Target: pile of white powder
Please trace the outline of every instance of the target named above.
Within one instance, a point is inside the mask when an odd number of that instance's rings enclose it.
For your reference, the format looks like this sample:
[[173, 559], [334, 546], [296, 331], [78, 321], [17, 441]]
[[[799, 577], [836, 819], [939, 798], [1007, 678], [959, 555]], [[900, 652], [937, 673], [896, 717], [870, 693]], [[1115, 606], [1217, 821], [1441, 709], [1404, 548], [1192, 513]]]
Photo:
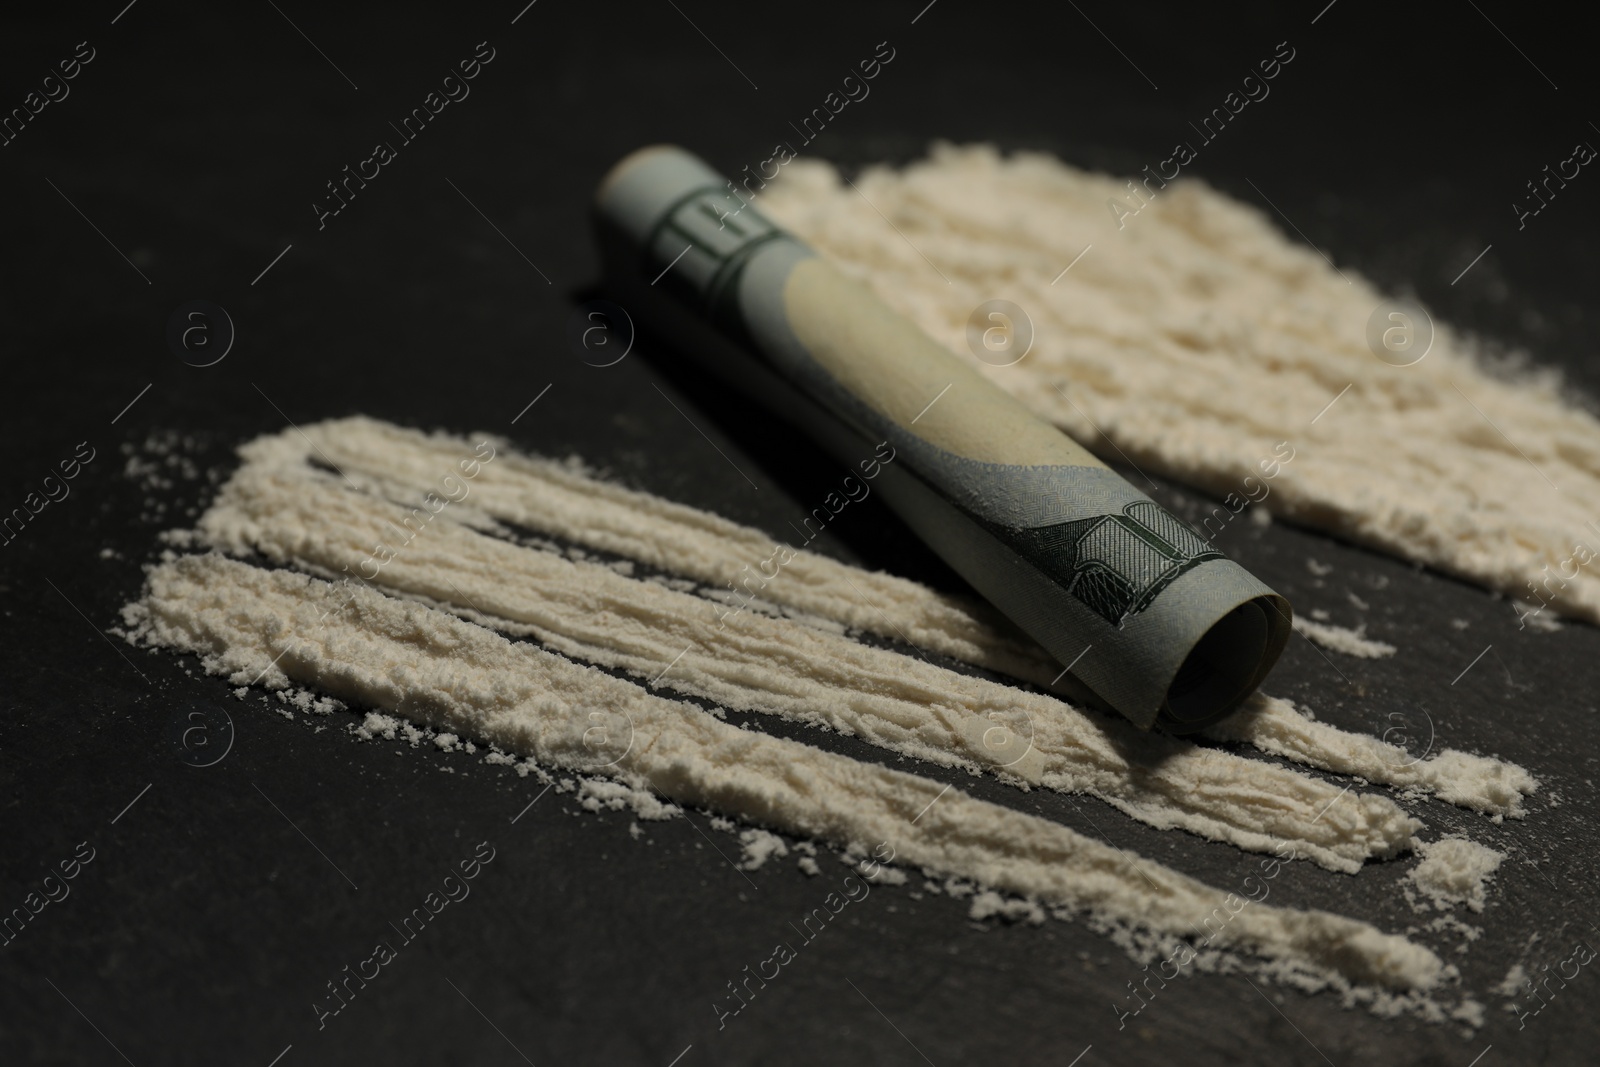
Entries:
[[[1435, 319], [1431, 347], [1420, 361], [1403, 368], [1378, 359], [1367, 344], [1368, 321], [1386, 296], [1353, 271], [1338, 271], [1318, 253], [1286, 238], [1266, 215], [1188, 178], [1169, 184], [1119, 228], [1107, 201], [1129, 196], [1123, 182], [1029, 152], [1003, 158], [993, 148], [941, 146], [904, 171], [874, 166], [846, 186], [828, 163], [798, 159], [761, 196], [760, 207], [1025, 403], [1093, 449], [1224, 495], [1261, 493], [1257, 462], [1284, 441], [1295, 451], [1263, 502], [1271, 511], [1528, 600], [1550, 601], [1552, 610], [1600, 622], [1600, 531], [1591, 504], [1600, 497], [1600, 422], [1563, 399], [1556, 375], [1525, 373], [1513, 383], [1486, 374], [1469, 340]], [[967, 319], [980, 304], [998, 297], [1018, 304], [1033, 322], [1033, 349], [1006, 368], [979, 362], [967, 348]]]
[[1465, 838], [1450, 836], [1431, 843], [1417, 843], [1416, 850], [1424, 859], [1408, 875], [1408, 881], [1421, 891], [1435, 909], [1446, 910], [1457, 904], [1465, 904], [1472, 912], [1482, 912], [1486, 901], [1486, 883], [1490, 881], [1504, 859], [1502, 854]]

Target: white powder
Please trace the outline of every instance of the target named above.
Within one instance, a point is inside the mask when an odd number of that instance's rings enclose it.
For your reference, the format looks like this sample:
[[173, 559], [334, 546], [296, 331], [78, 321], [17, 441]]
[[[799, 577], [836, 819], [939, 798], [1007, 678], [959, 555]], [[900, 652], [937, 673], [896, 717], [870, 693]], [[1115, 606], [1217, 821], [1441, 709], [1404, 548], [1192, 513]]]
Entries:
[[[929, 159], [900, 171], [874, 166], [846, 186], [826, 162], [796, 160], [761, 197], [761, 208], [1036, 411], [1094, 449], [1223, 495], [1266, 484], [1272, 512], [1515, 595], [1526, 596], [1532, 581], [1557, 610], [1600, 622], [1600, 574], [1593, 563], [1545, 591], [1543, 567], [1567, 572], [1600, 551], [1591, 503], [1600, 497], [1600, 423], [1563, 399], [1555, 372], [1525, 373], [1512, 383], [1486, 373], [1471, 341], [1435, 319], [1431, 350], [1414, 366], [1391, 367], [1366, 347], [1366, 325], [1386, 296], [1353, 270], [1337, 271], [1316, 252], [1283, 236], [1272, 219], [1189, 178], [1169, 184], [1119, 230], [1107, 203], [1129, 195], [1120, 181], [1027, 152], [1004, 159], [991, 148], [939, 145]], [[996, 296], [1016, 302], [1033, 321], [1033, 350], [1013, 367], [979, 364], [965, 346], [968, 316]], [[1294, 460], [1264, 484], [1257, 462], [1283, 440], [1295, 449]]]
[[979, 921], [991, 917], [999, 917], [1010, 922], [1025, 921], [1033, 925], [1041, 925], [1046, 917], [1043, 909], [1035, 902], [1016, 898], [1008, 899], [993, 891], [983, 891], [974, 896], [969, 909], [969, 918]]
[[[1447, 932], [1454, 933], [1461, 937], [1463, 941], [1455, 948], [1458, 954], [1467, 954], [1471, 944], [1482, 936], [1482, 928], [1472, 926], [1458, 919], [1453, 914], [1439, 915], [1426, 924], [1420, 929], [1429, 932]], [[1408, 935], [1417, 931], [1413, 928], [1406, 931]]]
[[1365, 638], [1365, 626], [1352, 629], [1313, 621], [1298, 615], [1293, 618], [1293, 628], [1321, 647], [1360, 658], [1381, 658], [1392, 656], [1396, 651], [1396, 646], [1384, 642]]
[[1482, 912], [1486, 901], [1486, 886], [1504, 859], [1504, 854], [1461, 837], [1445, 837], [1431, 843], [1418, 843], [1417, 852], [1424, 858], [1407, 876], [1428, 898], [1436, 909], [1444, 910], [1463, 903], [1474, 912]]
[[910, 877], [900, 869], [884, 865], [872, 865], [865, 862], [856, 864], [856, 871], [864, 879], [875, 884], [894, 885], [905, 885]]
[[376, 736], [380, 736], [387, 740], [395, 740], [397, 732], [402, 726], [402, 722], [392, 716], [377, 712], [369, 712], [365, 715], [362, 725], [356, 729], [356, 734], [364, 739], [370, 739]]
[[739, 832], [743, 856], [742, 870], [751, 871], [761, 868], [772, 856], [782, 857], [788, 855], [788, 848], [781, 837], [758, 828], [749, 828]]
[[[771, 554], [767, 537], [708, 514], [602, 482], [566, 465], [501, 453], [474, 481], [472, 495], [425, 522], [384, 499], [414, 502], [469, 449], [467, 441], [354, 419], [304, 428], [349, 479], [309, 468], [307, 442], [291, 432], [257, 440], [192, 539], [328, 575], [368, 574], [392, 596], [208, 557], [163, 556], [143, 601], [126, 609], [138, 640], [200, 652], [208, 669], [243, 682], [314, 687], [372, 707], [356, 733], [450, 748], [473, 736], [495, 744], [487, 759], [550, 778], [534, 761], [617, 777], [562, 780], [585, 810], [632, 808], [641, 818], [667, 818], [688, 802], [845, 847], [844, 861], [862, 868], [868, 843], [887, 841], [952, 897], [974, 896], [973, 916], [1028, 921], [1081, 911], [1132, 953], [1192, 936], [1197, 921], [1240, 906], [1237, 899], [1033, 817], [980, 802], [936, 783], [725, 724], [709, 714], [482, 628], [534, 634], [560, 652], [719, 702], [846, 732], [886, 749], [1028, 785], [1095, 793], [1137, 818], [1255, 849], [1290, 840], [1301, 854], [1341, 871], [1406, 848], [1419, 824], [1384, 798], [1353, 792], [1290, 770], [1128, 727], [1050, 697], [936, 668], [921, 659], [848, 641], [846, 629], [867, 629], [1036, 681], [1055, 673], [1047, 656], [985, 613], [906, 581], [802, 553], [759, 591], [771, 614], [746, 609], [715, 625], [737, 598], [714, 604], [703, 587]], [[1200, 956], [1200, 969], [1246, 969], [1304, 989], [1333, 987], [1381, 1012], [1409, 1010], [1440, 1020], [1447, 1012], [1429, 997], [1374, 992], [1377, 985], [1426, 992], [1453, 975], [1429, 950], [1350, 918], [1248, 904]], [[1341, 773], [1438, 792], [1444, 800], [1512, 816], [1537, 784], [1521, 767], [1449, 751], [1419, 762], [1395, 746], [1317, 723], [1285, 702], [1259, 696], [1218, 735]], [[504, 522], [689, 576], [632, 578], [630, 568], [559, 546], [518, 547]], [[607, 767], [582, 743], [599, 710], [633, 742]], [[786, 853], [782, 837], [749, 827], [740, 833], [747, 867]], [[291, 703], [320, 711], [344, 705], [303, 688]], [[878, 865], [876, 880], [904, 884], [904, 870]], [[799, 841], [801, 870], [815, 873], [814, 848]], [[370, 565], [378, 541], [395, 550], [380, 569]]]
[[1518, 599], [1514, 604], [1519, 623], [1519, 628], [1525, 628], [1537, 633], [1552, 633], [1559, 632], [1564, 628], [1551, 610], [1542, 608], [1540, 604]]
[[[373, 584], [389, 592], [438, 604], [503, 631], [532, 635], [569, 657], [615, 668], [727, 707], [776, 714], [838, 731], [908, 756], [970, 771], [991, 770], [1022, 784], [1096, 795], [1153, 827], [1177, 828], [1263, 852], [1285, 839], [1324, 867], [1354, 873], [1367, 860], [1405, 851], [1420, 825], [1386, 797], [1353, 793], [1341, 800], [1342, 787], [1295, 771], [1161, 735], [1142, 733], [1121, 720], [1080, 710], [1060, 700], [956, 672], [790, 621], [746, 612], [724, 627], [717, 607], [700, 598], [619, 574], [611, 568], [501, 541], [460, 524], [447, 508], [404, 548], [396, 539], [407, 509], [350, 488], [340, 476], [308, 467], [298, 431], [247, 445], [247, 461], [202, 518], [201, 529], [216, 545], [235, 553], [255, 552], [324, 575], [376, 573]], [[397, 550], [381, 569], [361, 567], [375, 543], [386, 540]], [[365, 431], [358, 424], [337, 435], [309, 426], [307, 434], [338, 439]]]
[[1198, 917], [1232, 915], [1211, 937], [1212, 947], [1253, 953], [1304, 987], [1364, 985], [1427, 992], [1455, 975], [1428, 949], [1349, 917], [1263, 905], [1239, 906], [1229, 894], [1043, 819], [978, 800], [927, 779], [729, 725], [693, 706], [657, 697], [635, 685], [424, 606], [358, 588], [348, 591], [293, 572], [267, 570], [214, 555], [185, 557], [151, 567], [145, 598], [124, 610], [133, 641], [197, 652], [208, 670], [242, 684], [258, 677], [270, 686], [315, 685], [344, 700], [417, 718], [438, 730], [469, 733], [554, 766], [583, 771], [596, 757], [584, 740], [597, 707], [624, 716], [631, 725], [630, 744], [608, 769], [633, 791], [651, 790], [679, 803], [709, 806], [798, 835], [864, 848], [890, 842], [898, 861], [978, 882], [984, 887], [1169, 938], [1192, 936]]
[[[429, 524], [430, 533], [459, 523], [498, 533], [507, 522], [720, 586], [748, 576], [774, 551], [771, 537], [712, 514], [590, 477], [574, 462], [558, 464], [505, 451], [475, 478], [471, 495]], [[257, 439], [239, 450], [246, 462], [203, 521], [211, 536], [232, 551], [285, 540], [274, 517], [279, 508], [313, 512], [307, 521], [328, 523], [358, 512], [377, 522], [363, 498], [352, 492], [325, 516], [301, 499], [337, 476], [308, 483], [306, 457], [327, 457], [352, 483], [394, 500], [415, 502], [479, 440], [424, 433], [361, 417], [316, 424]], [[751, 586], [767, 601], [797, 612], [796, 623], [825, 619], [1043, 685], [1058, 675], [1061, 666], [983, 605], [965, 604], [902, 578], [857, 568], [800, 549], [775, 579]], [[1444, 750], [1436, 759], [1417, 764], [1403, 751], [1366, 736], [1313, 725], [1285, 702], [1257, 701], [1258, 714], [1233, 716], [1216, 736], [1246, 742], [1275, 755], [1324, 770], [1358, 775], [1369, 781], [1434, 791], [1447, 801], [1491, 813], [1520, 814], [1522, 796], [1538, 786], [1521, 767]], [[293, 544], [277, 549], [280, 559], [349, 550], [352, 545], [290, 535]], [[429, 594], [446, 603], [460, 600], [458, 591], [435, 580]], [[635, 614], [631, 589], [612, 614], [623, 621]], [[885, 661], [893, 672], [917, 668], [902, 657]], [[426, 544], [423, 536], [397, 558], [401, 564]], [[1085, 715], [1097, 725], [1090, 735], [1107, 733], [1106, 718]], [[691, 643], [686, 639], [660, 651], [671, 658]], [[997, 695], [1009, 705], [1019, 691], [1001, 686]], [[965, 686], [954, 673], [938, 672], [931, 677]], [[764, 663], [747, 675], [759, 680], [773, 665]], [[373, 548], [370, 541], [356, 544], [364, 560]], [[1151, 761], [1172, 749], [1144, 749]], [[324, 571], [336, 575], [345, 557]], [[753, 615], [747, 610], [736, 621], [744, 625]], [[370, 573], [351, 560], [354, 574]], [[1011, 772], [1027, 771], [1027, 760]]]
[[1465, 999], [1452, 1010], [1451, 1018], [1474, 1030], [1483, 1026], [1486, 1019], [1484, 1006], [1480, 1002], [1470, 999]]
[[[1502, 996], [1509, 997], [1515, 997], [1524, 994], [1524, 986], [1529, 976], [1521, 964], [1514, 964], [1502, 980], [1492, 991]], [[1508, 1005], [1508, 1010], [1514, 1006]]]
[[1445, 748], [1434, 757], [1423, 760], [1396, 746], [1367, 735], [1343, 731], [1296, 712], [1288, 701], [1258, 694], [1248, 700], [1240, 712], [1208, 728], [1205, 735], [1220, 740], [1246, 741], [1263, 751], [1303, 762], [1337, 773], [1431, 792], [1449, 803], [1485, 813], [1519, 818], [1524, 815], [1523, 798], [1538, 789], [1538, 780], [1518, 765]]
[[581, 808], [593, 812], [605, 809], [616, 811], [630, 809], [638, 818], [648, 820], [664, 820], [678, 814], [680, 809], [673, 804], [663, 803], [657, 794], [635, 783], [592, 778], [584, 778], [577, 785], [577, 797]]

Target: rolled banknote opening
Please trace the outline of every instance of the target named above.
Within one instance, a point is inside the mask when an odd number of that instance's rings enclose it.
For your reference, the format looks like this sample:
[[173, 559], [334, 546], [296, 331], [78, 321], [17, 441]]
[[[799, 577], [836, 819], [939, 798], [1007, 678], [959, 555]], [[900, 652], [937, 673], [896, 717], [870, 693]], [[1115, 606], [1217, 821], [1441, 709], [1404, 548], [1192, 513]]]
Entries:
[[765, 217], [750, 202], [763, 181], [753, 175], [737, 186], [679, 147], [653, 145], [618, 162], [598, 187], [594, 216], [609, 288], [643, 321], [701, 364], [805, 430], [843, 465], [870, 475], [891, 509], [962, 577], [1063, 664], [1055, 687], [1120, 713], [1140, 726], [1192, 732], [1231, 712], [1257, 687], [1280, 655], [1290, 633], [1291, 605], [1096, 458]]

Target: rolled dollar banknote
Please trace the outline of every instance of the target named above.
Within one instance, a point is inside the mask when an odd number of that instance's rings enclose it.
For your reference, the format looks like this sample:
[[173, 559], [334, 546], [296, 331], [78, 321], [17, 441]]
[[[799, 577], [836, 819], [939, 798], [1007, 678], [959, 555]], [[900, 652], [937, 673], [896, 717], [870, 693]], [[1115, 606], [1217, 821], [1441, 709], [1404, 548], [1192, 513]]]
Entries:
[[639, 150], [615, 165], [597, 190], [594, 216], [609, 287], [650, 326], [722, 378], [760, 399], [850, 467], [888, 441], [896, 460], [883, 466], [876, 487], [905, 524], [970, 584], [1061, 662], [1071, 692], [1117, 711], [1141, 727], [1191, 732], [1230, 713], [1259, 685], [1289, 640], [1289, 603], [1081, 447], [758, 212], [741, 189], [680, 147], [655, 146]]

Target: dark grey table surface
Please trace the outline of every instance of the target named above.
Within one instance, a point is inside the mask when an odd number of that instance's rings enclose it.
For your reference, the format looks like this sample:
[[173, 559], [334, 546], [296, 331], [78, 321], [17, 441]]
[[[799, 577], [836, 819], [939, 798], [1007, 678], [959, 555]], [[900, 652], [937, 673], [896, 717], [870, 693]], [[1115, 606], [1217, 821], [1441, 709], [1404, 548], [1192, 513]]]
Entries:
[[[116, 0], [6, 20], [0, 107], [20, 107], [85, 40], [94, 59], [0, 150], [5, 511], [85, 440], [97, 456], [71, 488], [1, 550], [0, 908], [9, 913], [84, 842], [94, 860], [0, 952], [0, 1063], [680, 1063], [1439, 1064], [1592, 1063], [1599, 1032], [1591, 967], [1521, 1028], [1494, 996], [1482, 1030], [1390, 1019], [1226, 976], [1176, 982], [1123, 1030], [1113, 1010], [1136, 966], [1079, 922], [1013, 927], [969, 923], [963, 903], [883, 886], [831, 928], [724, 1030], [710, 1006], [844, 871], [807, 878], [785, 859], [745, 876], [722, 857], [734, 844], [698, 814], [629, 835], [629, 814], [576, 815], [573, 803], [476, 758], [368, 741], [237, 701], [191, 660], [133, 650], [106, 636], [158, 541], [211, 491], [204, 476], [152, 489], [124, 475], [124, 446], [175, 433], [204, 474], [255, 433], [358, 411], [418, 427], [498, 431], [543, 454], [578, 453], [626, 482], [779, 533], [837, 474], [804, 439], [688, 372], [648, 336], [616, 367], [585, 366], [566, 342], [568, 319], [598, 278], [583, 207], [602, 170], [634, 146], [677, 140], [731, 172], [758, 159], [884, 40], [897, 58], [809, 151], [850, 164], [914, 158], [933, 137], [1051, 150], [1076, 164], [1133, 171], [1157, 158], [1282, 40], [1296, 49], [1295, 64], [1196, 163], [1197, 174], [1251, 204], [1266, 196], [1334, 261], [1422, 299], [1441, 317], [1566, 369], [1575, 396], [1598, 393], [1594, 178], [1586, 172], [1520, 231], [1510, 204], [1543, 168], [1593, 140], [1594, 64], [1581, 33], [1548, 12], [1491, 0], [1414, 12], [1353, 0], [1192, 10], [1146, 4], [854, 3], [763, 7], [705, 0], [583, 5], [566, 0], [328, 10], [297, 2], [212, 6]], [[1370, 601], [1369, 632], [1401, 649], [1387, 661], [1325, 656], [1297, 638], [1269, 685], [1347, 727], [1382, 733], [1393, 711], [1433, 725], [1437, 742], [1520, 761], [1546, 782], [1524, 822], [1500, 825], [1432, 801], [1411, 805], [1437, 833], [1463, 829], [1510, 853], [1461, 968], [1467, 988], [1487, 990], [1517, 961], [1534, 971], [1595, 940], [1596, 629], [1518, 632], [1509, 604], [1469, 585], [1295, 527], [1235, 525], [1225, 546], [1304, 609], [1356, 623], [1347, 592]], [[919, 769], [1225, 885], [1255, 860], [1233, 849], [1134, 824], [1105, 805]], [[312, 1001], [483, 840], [496, 851], [472, 890], [320, 1030]], [[484, 40], [495, 55], [470, 90], [320, 231], [312, 202]], [[1282, 874], [1281, 900], [1356, 914], [1397, 930], [1421, 921], [1397, 894], [1398, 863], [1344, 877], [1300, 864]], [[870, 501], [831, 526], [824, 550], [953, 589], [958, 583]], [[228, 358], [206, 369], [183, 364], [165, 343], [169, 316], [194, 298], [225, 306], [238, 330]], [[194, 708], [227, 709], [236, 734], [225, 760], [201, 769], [179, 759], [171, 726]], [[761, 727], [873, 761], [876, 749], [768, 722]], [[654, 388], [660, 386], [760, 485], [754, 491]], [[1161, 495], [1181, 511], [1204, 498], [1164, 482]]]

